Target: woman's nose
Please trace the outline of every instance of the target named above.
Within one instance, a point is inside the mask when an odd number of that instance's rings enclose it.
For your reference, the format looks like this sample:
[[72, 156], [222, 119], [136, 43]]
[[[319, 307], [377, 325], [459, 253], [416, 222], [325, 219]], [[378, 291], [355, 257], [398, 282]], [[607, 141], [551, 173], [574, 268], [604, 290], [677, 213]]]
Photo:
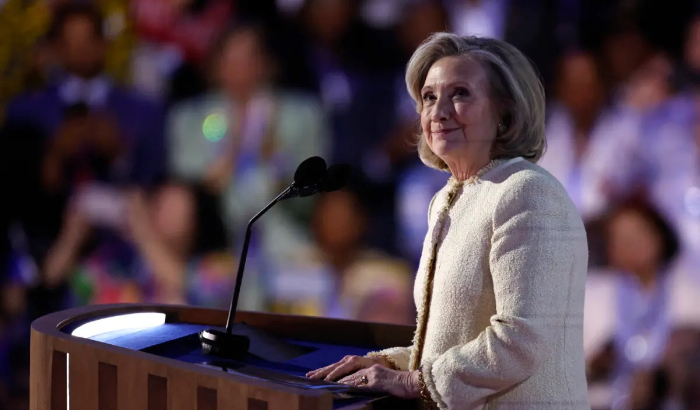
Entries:
[[432, 111], [431, 120], [435, 122], [440, 122], [445, 121], [450, 119], [452, 115], [452, 107], [450, 103], [449, 99], [443, 98], [438, 98], [434, 106]]

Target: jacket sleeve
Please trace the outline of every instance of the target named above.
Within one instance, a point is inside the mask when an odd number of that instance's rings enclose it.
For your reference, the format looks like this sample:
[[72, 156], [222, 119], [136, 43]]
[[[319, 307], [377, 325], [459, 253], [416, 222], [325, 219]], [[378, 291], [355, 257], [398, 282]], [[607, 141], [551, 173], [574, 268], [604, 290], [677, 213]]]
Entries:
[[492, 215], [493, 226], [489, 262], [497, 313], [491, 317], [490, 324], [477, 337], [466, 344], [455, 346], [436, 358], [423, 360], [424, 378], [429, 391], [441, 409], [471, 409], [483, 404], [490, 396], [510, 388], [526, 380], [548, 359], [548, 344], [561, 339], [567, 325], [568, 295], [581, 258], [587, 258], [585, 231], [579, 216], [562, 187], [545, 176], [536, 174], [526, 177], [514, 186], [506, 187]]
[[394, 347], [375, 352], [371, 352], [366, 355], [366, 357], [384, 357], [388, 359], [394, 367], [398, 370], [407, 371], [408, 369], [412, 346], [408, 347]]

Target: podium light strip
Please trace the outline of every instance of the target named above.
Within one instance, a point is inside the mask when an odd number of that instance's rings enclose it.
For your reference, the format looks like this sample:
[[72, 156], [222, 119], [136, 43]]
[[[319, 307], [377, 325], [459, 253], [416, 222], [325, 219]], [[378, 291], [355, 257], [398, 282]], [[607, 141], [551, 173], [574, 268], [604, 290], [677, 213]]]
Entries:
[[84, 324], [75, 329], [70, 335], [89, 339], [95, 336], [109, 332], [128, 329], [141, 329], [163, 325], [165, 322], [165, 313], [148, 312], [144, 313], [135, 313], [122, 315], [99, 319]]

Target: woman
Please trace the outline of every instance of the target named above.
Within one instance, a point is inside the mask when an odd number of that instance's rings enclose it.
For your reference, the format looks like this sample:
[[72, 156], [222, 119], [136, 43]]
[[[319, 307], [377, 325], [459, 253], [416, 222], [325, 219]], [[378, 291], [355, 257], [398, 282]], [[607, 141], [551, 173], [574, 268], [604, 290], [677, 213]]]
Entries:
[[[324, 156], [327, 133], [322, 111], [317, 101], [311, 96], [281, 90], [276, 87], [273, 80], [275, 67], [270, 41], [262, 28], [254, 24], [242, 23], [226, 32], [214, 49], [213, 77], [218, 88], [198, 98], [187, 100], [175, 106], [170, 112], [167, 131], [170, 170], [176, 177], [200, 182], [222, 197], [224, 216], [232, 238], [242, 233], [252, 215], [289, 183], [298, 164], [306, 158], [316, 155]], [[309, 241], [305, 226], [311, 212], [309, 201], [281, 204], [277, 212], [271, 213], [257, 224], [262, 249], [258, 249], [254, 239], [249, 256], [249, 265], [260, 265], [255, 260], [278, 257], [282, 260], [295, 253], [299, 238]]]
[[368, 221], [359, 194], [348, 189], [324, 194], [317, 202], [311, 227], [316, 242], [281, 266], [275, 268], [276, 274], [270, 282], [270, 293], [273, 300], [271, 310], [278, 313], [312, 315], [377, 322], [406, 324], [415, 320], [412, 305], [412, 273], [408, 265], [401, 260], [365, 245], [364, 239], [368, 228]]
[[349, 357], [307, 375], [312, 378], [324, 378], [386, 392], [405, 398], [422, 397], [429, 406], [444, 409], [588, 409], [582, 337], [582, 319], [587, 258], [586, 234], [579, 214], [559, 182], [535, 163], [541, 156], [544, 148], [544, 90], [531, 64], [517, 49], [499, 40], [438, 33], [419, 47], [407, 65], [406, 83], [420, 113], [422, 132], [418, 147], [421, 158], [426, 164], [452, 173], [448, 184], [435, 195], [429, 210], [429, 228], [414, 289], [418, 317], [413, 346], [392, 348], [360, 357]]
[[230, 302], [230, 293], [235, 277], [235, 261], [228, 250], [226, 230], [221, 217], [219, 198], [197, 184], [171, 181], [160, 186], [149, 195], [139, 192], [130, 193], [127, 203], [127, 231], [139, 254], [139, 260], [134, 268], [141, 271], [149, 280], [147, 288], [150, 292], [149, 299], [161, 303], [185, 303], [190, 305], [223, 308]]
[[606, 228], [608, 263], [612, 271], [606, 274], [589, 272], [585, 306], [584, 345], [588, 358], [588, 380], [592, 392], [608, 392], [589, 396], [593, 405], [608, 408], [640, 408], [639, 404], [651, 401], [654, 390], [647, 387], [649, 383], [642, 383], [645, 377], [651, 376], [667, 355], [667, 350], [676, 319], [672, 311], [672, 292], [673, 278], [669, 275], [679, 248], [678, 238], [672, 226], [654, 206], [642, 198], [633, 198], [619, 205], [606, 219]]
[[44, 279], [47, 286], [53, 288], [67, 282], [70, 288], [70, 304], [96, 304], [130, 302], [185, 303], [198, 306], [225, 307], [230, 300], [230, 288], [235, 276], [235, 261], [228, 252], [225, 227], [221, 219], [218, 198], [210, 194], [198, 185], [170, 180], [148, 193], [137, 191], [114, 194], [109, 200], [122, 203], [111, 227], [129, 242], [122, 247], [115, 247], [114, 242], [98, 242], [85, 257], [81, 252], [90, 242], [91, 231], [104, 229], [105, 217], [97, 218], [76, 198], [74, 205], [69, 207], [60, 236], [49, 252], [44, 268]]

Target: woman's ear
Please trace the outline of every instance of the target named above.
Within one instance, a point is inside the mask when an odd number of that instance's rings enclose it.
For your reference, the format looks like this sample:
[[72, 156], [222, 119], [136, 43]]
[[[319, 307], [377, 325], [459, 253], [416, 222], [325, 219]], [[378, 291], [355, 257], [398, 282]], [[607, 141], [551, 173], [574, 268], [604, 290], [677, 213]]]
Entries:
[[501, 119], [498, 124], [497, 131], [498, 129], [498, 135], [502, 135], [503, 134], [510, 128], [511, 122], [511, 115], [508, 111], [502, 115]]

